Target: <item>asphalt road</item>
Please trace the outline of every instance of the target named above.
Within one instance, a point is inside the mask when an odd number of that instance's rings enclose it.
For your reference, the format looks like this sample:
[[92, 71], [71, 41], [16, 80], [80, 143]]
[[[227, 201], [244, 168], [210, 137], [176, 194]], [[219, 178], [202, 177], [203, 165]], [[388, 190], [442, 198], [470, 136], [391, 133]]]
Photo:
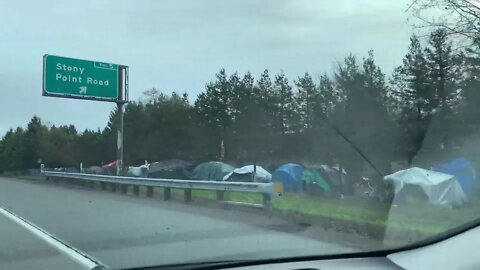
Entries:
[[[301, 228], [289, 221], [269, 216], [266, 212], [249, 213], [232, 209], [228, 210], [187, 205], [180, 202], [165, 202], [158, 199], [137, 197], [65, 184], [48, 184], [39, 182], [0, 178], [0, 207], [7, 209], [87, 254], [109, 268], [123, 268], [152, 265], [159, 265], [222, 260], [247, 260], [337, 253], [358, 251], [357, 249], [315, 240], [304, 235]], [[63, 269], [73, 269], [72, 261], [33, 236], [25, 232], [13, 223], [0, 216], [0, 261], [0, 269], [6, 269], [5, 265], [28, 263], [33, 260], [51, 260], [54, 265], [64, 264]], [[44, 269], [49, 267], [37, 267]]]
[[18, 224], [3, 215], [0, 215], [0, 226], [1, 230], [0, 235], [0, 269], [7, 270], [12, 269], [86, 269], [86, 268], [44, 241], [44, 240], [36, 236], [32, 233]]

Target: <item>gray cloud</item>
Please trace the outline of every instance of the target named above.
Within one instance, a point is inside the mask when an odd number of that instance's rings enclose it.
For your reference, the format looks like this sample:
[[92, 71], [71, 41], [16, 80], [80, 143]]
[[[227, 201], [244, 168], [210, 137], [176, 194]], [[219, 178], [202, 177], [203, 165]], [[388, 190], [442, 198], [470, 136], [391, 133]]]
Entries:
[[307, 71], [315, 76], [324, 72], [331, 73], [335, 63], [351, 52], [361, 57], [370, 49], [374, 49], [379, 64], [388, 72], [401, 62], [401, 57], [405, 53], [411, 31], [405, 10], [408, 1], [374, 0], [319, 0], [305, 1], [295, 0], [187, 1], [122, 0], [112, 1], [95, 0], [87, 1], [74, 1], [54, 0], [48, 2], [19, 0], [0, 2], [0, 9], [5, 11], [0, 20], [0, 91], [2, 98], [0, 109], [0, 135], [10, 128], [25, 124], [35, 114], [54, 124], [74, 124], [81, 129], [104, 127], [108, 120], [108, 114], [115, 104], [41, 97], [42, 56], [46, 53], [130, 65], [131, 97], [138, 98], [143, 91], [154, 86], [165, 91], [186, 91], [194, 98], [221, 67], [225, 67], [229, 72], [238, 71], [242, 73], [249, 70], [256, 75], [266, 68], [274, 72], [282, 70], [293, 79]]

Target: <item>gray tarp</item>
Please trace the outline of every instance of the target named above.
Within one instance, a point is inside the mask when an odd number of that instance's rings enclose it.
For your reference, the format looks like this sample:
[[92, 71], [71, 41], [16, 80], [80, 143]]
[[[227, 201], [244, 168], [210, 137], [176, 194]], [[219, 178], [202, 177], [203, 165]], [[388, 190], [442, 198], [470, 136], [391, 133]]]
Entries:
[[213, 162], [208, 162], [200, 164], [196, 166], [192, 174], [191, 178], [197, 180], [221, 181], [222, 181], [223, 177], [234, 170], [234, 167], [231, 166], [222, 162], [212, 161]]
[[190, 177], [189, 168], [192, 164], [188, 162], [181, 160], [175, 159], [171, 159], [173, 160], [168, 160], [160, 162], [154, 162], [149, 165], [148, 173], [148, 177], [153, 178], [158, 178], [179, 179], [189, 179]]
[[384, 177], [384, 179], [393, 183], [395, 195], [400, 195], [403, 193], [408, 192], [412, 189], [406, 188], [409, 186], [419, 187], [420, 189], [428, 199], [431, 204], [440, 205], [460, 205], [464, 203], [466, 199], [466, 196], [455, 177], [451, 175], [414, 167], [412, 168], [400, 171]]

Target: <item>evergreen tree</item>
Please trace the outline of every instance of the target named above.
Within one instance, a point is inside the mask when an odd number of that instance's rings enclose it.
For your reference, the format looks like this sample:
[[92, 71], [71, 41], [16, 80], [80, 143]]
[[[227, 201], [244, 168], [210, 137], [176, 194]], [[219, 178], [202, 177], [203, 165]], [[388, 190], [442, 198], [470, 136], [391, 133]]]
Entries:
[[294, 96], [292, 88], [289, 84], [288, 79], [285, 74], [282, 73], [275, 76], [273, 99], [275, 106], [274, 110], [281, 136], [285, 136], [285, 134], [293, 132], [293, 127], [295, 124], [296, 117]]
[[435, 109], [440, 107], [445, 113], [451, 112], [454, 103], [458, 97], [455, 87], [457, 86], [456, 78], [458, 76], [455, 71], [455, 56], [452, 52], [452, 46], [448, 38], [447, 32], [443, 29], [437, 29], [430, 34], [429, 45], [425, 50], [427, 63], [429, 70], [429, 76], [436, 96], [432, 100], [432, 105]]
[[314, 108], [316, 116], [314, 122], [319, 123], [323, 120], [320, 119], [322, 118], [328, 119], [335, 108], [340, 101], [340, 98], [335, 88], [334, 83], [326, 74], [321, 75], [318, 87], [318, 91], [316, 96], [316, 100]]
[[315, 120], [315, 108], [318, 101], [318, 89], [314, 83], [312, 77], [306, 72], [303, 77], [299, 77], [297, 81], [294, 82], [296, 86], [298, 91], [296, 97], [297, 113], [299, 114], [300, 124], [300, 129], [305, 131], [311, 129]]

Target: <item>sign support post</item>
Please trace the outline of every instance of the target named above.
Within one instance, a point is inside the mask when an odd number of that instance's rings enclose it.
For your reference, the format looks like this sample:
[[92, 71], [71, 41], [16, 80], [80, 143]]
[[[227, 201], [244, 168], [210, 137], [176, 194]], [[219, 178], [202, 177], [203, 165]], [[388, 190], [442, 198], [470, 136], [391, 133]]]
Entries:
[[123, 166], [123, 122], [124, 114], [123, 110], [124, 108], [124, 104], [120, 102], [117, 103], [117, 108], [119, 117], [117, 133], [117, 154], [116, 171], [116, 175], [119, 176], [121, 175]]
[[118, 116], [117, 129], [116, 175], [121, 175], [124, 164], [123, 161], [123, 130], [124, 106], [128, 101], [128, 66], [101, 62], [77, 59], [51, 55], [44, 55], [43, 62], [43, 88], [42, 95], [54, 97], [80, 99], [113, 102], [117, 103], [117, 114]]
[[128, 90], [128, 67], [120, 66], [119, 69], [119, 83], [120, 87], [119, 92], [119, 100], [117, 103], [118, 122], [117, 135], [117, 154], [116, 171], [116, 175], [119, 176], [122, 174], [123, 165], [123, 152], [124, 147], [123, 143], [124, 139], [124, 132], [123, 128], [124, 124], [124, 104], [126, 103]]

